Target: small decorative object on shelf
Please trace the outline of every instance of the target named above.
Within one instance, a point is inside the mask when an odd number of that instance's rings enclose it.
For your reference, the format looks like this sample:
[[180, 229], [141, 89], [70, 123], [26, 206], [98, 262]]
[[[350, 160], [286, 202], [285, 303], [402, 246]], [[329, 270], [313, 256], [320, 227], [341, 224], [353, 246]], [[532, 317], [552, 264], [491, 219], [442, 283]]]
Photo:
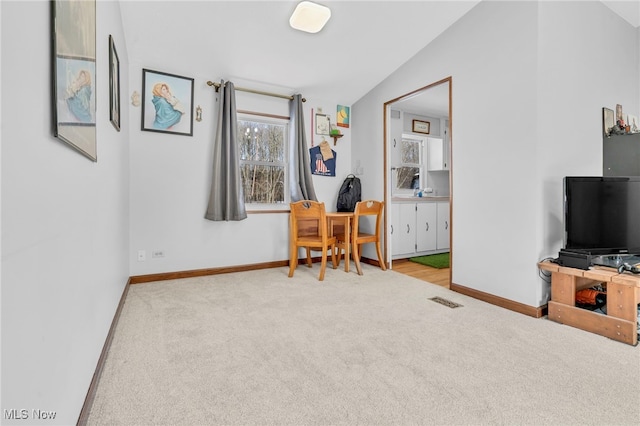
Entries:
[[337, 126], [332, 124], [330, 127], [330, 131], [329, 134], [334, 140], [334, 147], [337, 143], [337, 140], [343, 136]]
[[610, 135], [622, 135], [626, 134], [626, 133], [625, 129], [620, 126], [619, 124], [616, 124], [610, 129], [608, 137]]
[[636, 116], [629, 114], [623, 114], [622, 109], [622, 105], [616, 104], [615, 117], [614, 119], [614, 111], [607, 108], [603, 108], [603, 130], [606, 136], [608, 137], [612, 135], [632, 135], [640, 132], [640, 129], [638, 125], [638, 120]]
[[628, 114], [627, 117], [627, 123], [630, 127], [630, 133], [638, 133], [640, 132], [638, 119], [635, 115]]

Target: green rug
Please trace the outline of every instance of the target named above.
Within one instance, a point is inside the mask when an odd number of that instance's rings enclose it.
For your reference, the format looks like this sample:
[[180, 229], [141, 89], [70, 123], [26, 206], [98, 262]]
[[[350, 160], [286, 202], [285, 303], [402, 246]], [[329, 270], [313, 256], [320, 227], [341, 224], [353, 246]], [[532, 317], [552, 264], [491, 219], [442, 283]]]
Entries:
[[425, 256], [413, 257], [408, 260], [439, 269], [444, 268], [448, 268], [450, 265], [450, 253], [442, 253], [440, 254], [429, 255]]

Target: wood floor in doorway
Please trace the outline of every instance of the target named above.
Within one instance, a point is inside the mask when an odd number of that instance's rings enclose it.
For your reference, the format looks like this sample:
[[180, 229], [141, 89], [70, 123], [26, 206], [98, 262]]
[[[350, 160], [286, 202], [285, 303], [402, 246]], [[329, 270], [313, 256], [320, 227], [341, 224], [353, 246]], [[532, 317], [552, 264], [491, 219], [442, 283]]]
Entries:
[[415, 278], [448, 288], [450, 287], [450, 269], [448, 268], [438, 269], [412, 262], [407, 259], [399, 259], [397, 260], [393, 260], [392, 265], [393, 270], [400, 273], [411, 276]]

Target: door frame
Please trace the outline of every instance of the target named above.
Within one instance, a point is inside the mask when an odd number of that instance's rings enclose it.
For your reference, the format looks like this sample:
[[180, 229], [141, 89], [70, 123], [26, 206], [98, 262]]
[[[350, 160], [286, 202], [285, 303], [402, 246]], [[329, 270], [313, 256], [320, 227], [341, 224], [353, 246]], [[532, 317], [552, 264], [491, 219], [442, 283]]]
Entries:
[[[388, 101], [383, 104], [383, 177], [384, 187], [383, 192], [387, 213], [391, 210], [390, 172], [389, 169], [389, 139], [390, 125], [389, 121], [391, 108], [394, 103], [419, 95], [430, 88], [443, 84], [448, 83], [449, 87], [448, 94], [448, 133], [449, 137], [448, 144], [449, 178], [449, 187], [450, 191], [449, 200], [450, 205], [449, 214], [450, 267], [449, 274], [449, 282], [452, 283], [453, 259], [453, 223], [452, 219], [453, 213], [453, 198], [454, 194], [453, 177], [453, 160], [452, 156], [453, 134], [452, 129], [453, 125], [452, 106], [452, 89], [453, 82], [450, 76], [399, 96]], [[388, 213], [384, 215], [384, 258], [387, 262], [391, 270], [392, 268], [392, 254], [389, 247], [390, 235]]]

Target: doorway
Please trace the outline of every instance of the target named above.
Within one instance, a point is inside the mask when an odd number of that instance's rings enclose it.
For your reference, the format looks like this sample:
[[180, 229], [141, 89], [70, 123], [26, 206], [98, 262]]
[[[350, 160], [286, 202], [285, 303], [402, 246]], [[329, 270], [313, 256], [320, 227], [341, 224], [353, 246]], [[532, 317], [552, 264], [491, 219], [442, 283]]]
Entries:
[[[451, 160], [452, 122], [452, 78], [448, 77], [392, 99], [384, 104], [384, 197], [386, 205], [384, 255], [391, 270], [395, 259], [399, 269], [406, 268], [406, 259], [412, 257], [407, 247], [415, 247], [415, 255], [443, 252], [448, 249], [451, 259], [452, 209], [452, 197], [453, 193]], [[438, 216], [432, 220], [437, 226], [438, 245], [424, 244], [424, 240], [432, 238], [426, 235], [419, 235], [423, 230], [410, 224], [412, 219], [415, 223], [415, 218], [405, 218], [408, 205], [414, 206], [419, 219], [421, 213], [416, 211], [432, 203], [438, 205]], [[419, 185], [409, 192], [398, 184], [404, 180], [397, 178], [409, 167], [420, 171]], [[419, 156], [411, 154], [411, 139], [425, 139]], [[419, 164], [405, 164], [403, 157], [421, 159]], [[450, 284], [452, 273], [451, 266], [448, 270]], [[401, 215], [408, 222], [398, 222]], [[446, 204], [446, 208], [440, 209], [440, 204]], [[407, 235], [417, 231], [417, 235]], [[407, 243], [407, 238], [415, 240]]]

